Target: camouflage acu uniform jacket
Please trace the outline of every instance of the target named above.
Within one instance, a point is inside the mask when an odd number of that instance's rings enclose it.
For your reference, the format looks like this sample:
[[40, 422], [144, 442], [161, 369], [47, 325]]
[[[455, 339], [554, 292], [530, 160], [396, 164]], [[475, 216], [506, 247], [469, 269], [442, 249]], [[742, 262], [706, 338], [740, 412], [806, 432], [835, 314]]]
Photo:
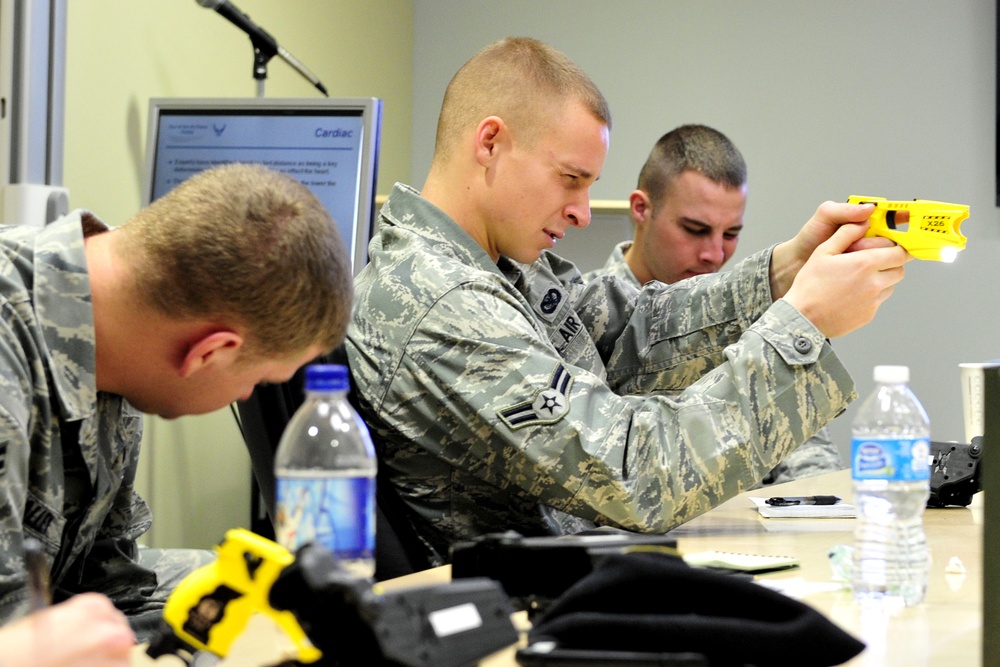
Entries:
[[[793, 451], [772, 469], [762, 480], [763, 484], [780, 483], [826, 473], [844, 468], [838, 448], [832, 441], [829, 429], [825, 426], [798, 448]], [[631, 240], [617, 244], [605, 264], [602, 268], [585, 273], [584, 280], [588, 282], [604, 274], [622, 279], [637, 288], [641, 287], [634, 274], [625, 259], [624, 254], [631, 245]]]
[[501, 258], [497, 264], [462, 228], [413, 190], [397, 184], [380, 213], [377, 234], [370, 245], [370, 263], [356, 279], [355, 309], [346, 346], [364, 417], [372, 427], [387, 474], [413, 512], [415, 528], [443, 555], [454, 541], [509, 528], [531, 536], [548, 530], [539, 503], [590, 521], [637, 531], [664, 532], [751, 487], [785, 456], [843, 410], [855, 396], [853, 382], [822, 334], [783, 299], [772, 304], [769, 285], [770, 249], [738, 263], [732, 271], [667, 286], [656, 283], [640, 291], [612, 277], [585, 284], [574, 265], [548, 252], [530, 266]]
[[98, 392], [95, 383], [95, 347], [90, 285], [84, 253], [84, 235], [107, 229], [89, 213], [75, 212], [45, 227], [0, 227], [0, 482], [0, 623], [23, 612], [27, 595], [22, 542], [28, 536], [40, 539], [49, 557], [55, 600], [90, 589], [108, 594], [121, 609], [133, 617], [162, 608], [163, 600], [152, 599], [157, 581], [153, 572], [137, 565], [135, 540], [150, 524], [150, 511], [133, 490], [142, 426], [142, 415], [119, 396]]

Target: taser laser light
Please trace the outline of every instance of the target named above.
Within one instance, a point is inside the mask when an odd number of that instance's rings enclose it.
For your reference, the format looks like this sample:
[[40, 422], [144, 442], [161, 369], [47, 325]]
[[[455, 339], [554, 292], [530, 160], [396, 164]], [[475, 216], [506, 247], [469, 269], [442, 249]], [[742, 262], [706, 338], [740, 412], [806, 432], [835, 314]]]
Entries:
[[874, 204], [876, 208], [869, 219], [870, 225], [865, 237], [881, 236], [896, 242], [917, 259], [953, 262], [960, 251], [965, 249], [967, 238], [959, 232], [960, 223], [969, 217], [969, 206], [930, 200], [894, 201], [879, 197], [851, 195], [847, 202], [853, 204]]

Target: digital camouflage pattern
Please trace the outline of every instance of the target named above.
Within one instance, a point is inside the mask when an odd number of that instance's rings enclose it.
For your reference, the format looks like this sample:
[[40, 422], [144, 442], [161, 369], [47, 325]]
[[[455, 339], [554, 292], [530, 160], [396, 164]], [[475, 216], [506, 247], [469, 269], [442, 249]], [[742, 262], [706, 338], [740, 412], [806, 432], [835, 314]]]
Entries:
[[[130, 619], [140, 636], [157, 621], [169, 590], [157, 587], [157, 574], [138, 564], [136, 539], [151, 526], [150, 510], [134, 490], [143, 416], [120, 396], [97, 391], [95, 377], [95, 345], [90, 285], [84, 253], [84, 235], [108, 229], [90, 213], [77, 211], [43, 228], [24, 226], [0, 227], [0, 487], [0, 624], [25, 612], [27, 596], [22, 543], [29, 535], [42, 541], [50, 563], [54, 599], [58, 601], [76, 593], [93, 590], [107, 594]], [[155, 559], [171, 581], [189, 564], [190, 554], [159, 553]]]
[[[778, 463], [760, 482], [764, 485], [786, 482], [842, 469], [845, 467], [838, 448], [832, 441], [828, 427], [824, 426], [813, 436]], [[584, 280], [591, 281], [603, 275], [614, 276], [627, 282], [637, 289], [641, 287], [633, 272], [626, 262], [624, 254], [631, 245], [632, 241], [625, 241], [616, 245], [602, 268], [585, 273]]]
[[409, 187], [396, 184], [380, 214], [377, 235], [370, 245], [370, 263], [356, 279], [354, 314], [346, 346], [363, 413], [373, 431], [390, 479], [412, 510], [415, 527], [442, 556], [456, 540], [511, 529], [529, 535], [549, 532], [538, 503], [589, 521], [644, 532], [665, 532], [751, 487], [791, 451], [840, 413], [855, 396], [853, 382], [820, 332], [784, 300], [771, 303], [768, 273], [770, 249], [744, 260], [728, 272], [639, 290], [611, 277], [585, 284], [574, 265], [550, 253], [528, 266], [501, 257], [498, 264], [452, 220]]

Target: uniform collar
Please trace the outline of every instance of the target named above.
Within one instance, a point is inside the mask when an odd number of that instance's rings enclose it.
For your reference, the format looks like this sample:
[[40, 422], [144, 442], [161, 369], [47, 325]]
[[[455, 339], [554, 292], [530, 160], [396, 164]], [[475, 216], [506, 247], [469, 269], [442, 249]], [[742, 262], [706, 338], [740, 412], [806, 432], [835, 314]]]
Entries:
[[67, 420], [81, 419], [93, 413], [96, 405], [96, 352], [91, 288], [84, 249], [84, 237], [107, 231], [107, 226], [87, 211], [74, 211], [42, 228], [37, 238], [34, 257], [35, 277], [34, 294], [36, 315], [45, 341], [48, 363], [62, 412]]
[[468, 233], [443, 211], [422, 197], [418, 191], [407, 185], [396, 183], [380, 213], [380, 224], [388, 224], [409, 230], [440, 245], [437, 250], [454, 256], [458, 261], [476, 268], [502, 274], [490, 256]]

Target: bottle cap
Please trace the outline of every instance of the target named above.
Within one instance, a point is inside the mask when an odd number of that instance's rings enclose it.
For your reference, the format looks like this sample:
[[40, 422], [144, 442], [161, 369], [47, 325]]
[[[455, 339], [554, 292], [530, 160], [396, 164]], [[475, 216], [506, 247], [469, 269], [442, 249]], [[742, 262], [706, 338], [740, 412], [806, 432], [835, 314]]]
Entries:
[[874, 367], [873, 377], [875, 382], [881, 384], [904, 384], [909, 382], [909, 370], [908, 366], [881, 365]]
[[305, 378], [305, 391], [347, 391], [349, 387], [349, 372], [347, 367], [343, 365], [327, 364], [312, 364], [306, 367]]

